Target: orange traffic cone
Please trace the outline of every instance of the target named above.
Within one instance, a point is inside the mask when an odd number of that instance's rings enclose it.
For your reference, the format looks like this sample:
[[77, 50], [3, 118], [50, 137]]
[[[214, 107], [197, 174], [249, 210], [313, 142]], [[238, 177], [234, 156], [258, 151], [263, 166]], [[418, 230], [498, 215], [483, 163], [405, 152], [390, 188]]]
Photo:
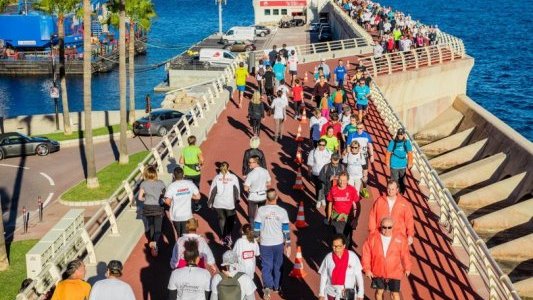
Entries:
[[296, 176], [295, 184], [293, 185], [293, 189], [296, 190], [303, 190], [304, 188], [301, 171], [301, 168], [298, 168], [298, 170]]
[[302, 116], [300, 122], [300, 124], [307, 124], [308, 122], [307, 115], [307, 111], [305, 107], [303, 107], [302, 110]]
[[302, 164], [303, 163], [302, 152], [302, 151], [299, 147], [296, 154], [296, 157], [294, 161], [298, 164]]
[[303, 201], [300, 201], [299, 207], [298, 209], [297, 218], [295, 224], [296, 227], [300, 229], [305, 228], [309, 226], [307, 222], [306, 224], [305, 217], [304, 206]]
[[301, 130], [301, 125], [298, 125], [297, 134], [295, 138], [296, 143], [297, 142], [299, 142], [303, 141], [303, 137], [301, 137], [301, 133], [302, 129]]
[[300, 279], [302, 279], [308, 274], [304, 271], [303, 264], [303, 260], [300, 246], [298, 246], [296, 254], [295, 261], [293, 269], [290, 273], [289, 276]]

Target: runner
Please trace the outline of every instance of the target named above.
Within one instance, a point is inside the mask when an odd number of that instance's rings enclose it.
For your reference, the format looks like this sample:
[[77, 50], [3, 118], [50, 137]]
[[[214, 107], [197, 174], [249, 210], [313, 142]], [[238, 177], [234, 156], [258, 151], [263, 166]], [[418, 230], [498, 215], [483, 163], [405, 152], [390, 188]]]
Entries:
[[226, 161], [219, 164], [219, 172], [212, 181], [209, 196], [208, 207], [213, 208], [217, 212], [220, 233], [219, 238], [223, 239], [223, 245], [231, 248], [232, 244], [232, 235], [236, 214], [235, 208], [240, 199], [240, 192], [239, 181], [237, 177], [229, 171], [229, 165]]
[[329, 152], [334, 153], [340, 153], [340, 144], [338, 138], [334, 134], [334, 130], [333, 126], [328, 126], [326, 129], [326, 134], [321, 136], [320, 139], [325, 141], [326, 143], [326, 148]]
[[321, 135], [322, 126], [326, 124], [328, 121], [326, 118], [321, 115], [321, 110], [318, 108], [313, 110], [314, 114], [310, 119], [310, 136], [312, 143], [313, 148], [316, 148]]
[[339, 88], [342, 90], [343, 90], [344, 82], [346, 76], [348, 72], [346, 66], [345, 68], [344, 63], [342, 59], [339, 59], [338, 61], [338, 65], [334, 70], [334, 79], [337, 85], [337, 88]]
[[345, 92], [342, 87], [343, 86], [337, 86], [331, 97], [333, 102], [333, 105], [335, 109], [335, 112], [340, 116], [343, 112], [343, 106], [345, 102], [346, 104], [347, 98], [346, 94]]
[[[343, 172], [346, 172], [346, 167], [340, 163], [340, 155], [337, 153], [333, 153], [331, 156], [331, 162], [323, 166], [319, 174], [319, 178], [321, 182], [324, 189], [324, 195], [328, 195], [331, 189], [332, 185], [335, 185], [339, 175]], [[321, 204], [326, 207], [326, 202], [324, 200]]]
[[370, 88], [367, 86], [364, 78], [361, 78], [358, 85], [354, 87], [353, 92], [353, 96], [355, 100], [356, 98], [356, 105], [358, 113], [358, 122], [362, 122], [363, 118], [366, 117], [368, 106], [368, 99], [371, 94], [370, 92]]
[[260, 148], [259, 150], [260, 142], [260, 138], [258, 137], [252, 137], [250, 140], [250, 148], [246, 150], [245, 151], [243, 157], [243, 163], [242, 170], [243, 178], [246, 178], [248, 174], [252, 169], [248, 163], [250, 158], [256, 155], [259, 159], [259, 166], [266, 169], [267, 163], [266, 164], [266, 159], [264, 153]]
[[264, 205], [267, 197], [267, 187], [269, 187], [271, 183], [271, 178], [269, 173], [266, 169], [259, 166], [259, 157], [254, 155], [247, 162], [251, 170], [246, 179], [244, 183], [244, 191], [248, 192], [248, 217], [250, 221], [250, 225], [254, 221], [257, 211], [258, 207]]
[[132, 289], [130, 285], [123, 281], [119, 279], [123, 273], [123, 266], [121, 262], [117, 260], [112, 260], [107, 264], [106, 279], [97, 281], [91, 290], [89, 300], [115, 300], [119, 299], [124, 300], [135, 300], [135, 296]]
[[196, 242], [199, 259], [196, 263], [196, 266], [202, 268], [212, 271], [216, 271], [215, 260], [213, 254], [206, 241], [202, 236], [196, 233], [198, 228], [198, 219], [192, 218], [186, 222], [186, 233], [178, 239], [173, 249], [170, 265], [171, 269], [182, 268], [188, 265], [185, 255], [187, 251], [187, 242], [192, 240]]
[[264, 76], [266, 72], [266, 67], [262, 58], [261, 60], [260, 58], [259, 63], [255, 72], [256, 73], [255, 75], [258, 85], [258, 90], [261, 96], [264, 94]]
[[276, 143], [277, 141], [282, 139], [283, 135], [283, 124], [286, 117], [286, 109], [288, 105], [287, 100], [283, 96], [283, 91], [279, 90], [277, 92], [277, 97], [273, 101], [271, 107], [274, 112], [273, 116], [275, 123], [275, 129], [273, 139]]
[[300, 117], [300, 113], [304, 108], [305, 110], [304, 95], [304, 90], [302, 85], [301, 84], [299, 79], [295, 79], [294, 81], [294, 85], [292, 89], [293, 101], [294, 115], [295, 119], [299, 119]]
[[[203, 154], [200, 148], [196, 144], [197, 140], [195, 136], [192, 135], [187, 138], [188, 143], [187, 147], [183, 148], [181, 156], [179, 160], [179, 164], [183, 166], [184, 178], [191, 180], [195, 184], [198, 189], [200, 188], [201, 172], [201, 168], [204, 162]], [[193, 210], [196, 212], [200, 211], [202, 206], [198, 201], [193, 203]]]
[[274, 97], [275, 81], [275, 75], [273, 71], [271, 66], [267, 66], [267, 68], [264, 77], [264, 85], [268, 103], [270, 105]]
[[286, 66], [283, 64], [281, 56], [277, 55], [279, 56], [276, 59], [276, 61], [273, 67], [273, 71], [275, 75], [276, 79], [276, 86], [278, 86], [280, 85], [280, 81], [285, 79]]
[[320, 104], [325, 94], [329, 95], [330, 93], [330, 87], [328, 83], [326, 81], [326, 77], [324, 76], [320, 76], [319, 78], [319, 82], [316, 83], [314, 87], [313, 94], [315, 100], [317, 104], [317, 107], [321, 106]]
[[315, 194], [316, 206], [318, 210], [321, 205], [325, 205], [325, 198], [324, 187], [322, 182], [319, 176], [322, 169], [327, 164], [331, 161], [331, 152], [326, 149], [326, 140], [320, 139], [318, 141], [317, 148], [313, 149], [309, 154], [307, 164], [311, 169], [311, 173], [313, 182], [315, 186]]
[[361, 122], [357, 122], [355, 116], [351, 119], [351, 123], [343, 131], [344, 134], [346, 134], [346, 138], [347, 144], [351, 144], [353, 141], [357, 141], [359, 143], [360, 149], [363, 154], [365, 158], [366, 162], [363, 166], [363, 182], [366, 183], [368, 179], [369, 166], [374, 162], [374, 155], [373, 142], [371, 136], [365, 129], [365, 125]]
[[259, 92], [255, 91], [253, 95], [252, 99], [249, 104], [248, 111], [248, 119], [252, 128], [253, 136], [259, 136], [260, 132], [261, 124], [261, 120], [264, 118], [265, 110], [263, 102], [261, 100], [261, 95]]
[[353, 140], [351, 144], [349, 145], [345, 155], [343, 157], [343, 163], [347, 165], [348, 179], [348, 184], [354, 186], [357, 191], [361, 191], [361, 185], [363, 181], [363, 173], [364, 165], [366, 165], [366, 159], [363, 153], [359, 144], [356, 140]]
[[246, 81], [249, 75], [248, 71], [247, 70], [244, 65], [244, 62], [240, 62], [238, 67], [235, 71], [235, 77], [236, 85], [239, 95], [239, 101], [238, 105], [239, 109], [242, 105], [242, 102], [245, 90], [246, 90]]
[[391, 178], [399, 184], [401, 194], [405, 194], [406, 187], [405, 183], [406, 171], [412, 167], [413, 154], [412, 149], [412, 145], [410, 141], [406, 138], [405, 130], [401, 127], [397, 132], [397, 133], [393, 140], [390, 141], [387, 148], [386, 157], [386, 166], [390, 166], [390, 172]]
[[239, 271], [238, 255], [230, 249], [223, 254], [221, 268], [221, 272], [214, 275], [211, 282], [211, 295], [210, 300], [255, 300], [255, 294], [256, 286], [253, 281], [253, 277], [249, 277], [246, 273]]
[[150, 165], [151, 166], [146, 167], [143, 173], [144, 181], [140, 184], [140, 188], [138, 196], [138, 200], [144, 203], [142, 213], [146, 221], [146, 227], [145, 232], [148, 238], [152, 256], [156, 257], [158, 254], [158, 243], [161, 233], [163, 210], [160, 202], [164, 193], [166, 187], [163, 181], [159, 180], [156, 168]]
[[242, 227], [242, 237], [237, 240], [234, 246], [233, 251], [238, 254], [239, 270], [242, 272], [246, 273], [249, 277], [253, 279], [254, 277], [256, 266], [256, 257], [260, 257], [260, 250], [259, 245], [255, 238], [254, 233], [250, 224], [244, 224]]
[[298, 57], [295, 51], [296, 50], [291, 50], [290, 55], [290, 56], [287, 61], [289, 70], [289, 74], [291, 75], [291, 86], [293, 85], [295, 77], [297, 77], [298, 71], [298, 64], [299, 62]]
[[326, 216], [329, 222], [333, 226], [335, 234], [343, 234], [346, 240], [346, 244], [350, 249], [352, 238], [352, 233], [357, 224], [358, 216], [360, 212], [359, 195], [357, 190], [352, 186], [348, 184], [348, 175], [345, 171], [338, 175], [337, 185], [333, 185], [327, 196], [328, 205], [326, 212]]

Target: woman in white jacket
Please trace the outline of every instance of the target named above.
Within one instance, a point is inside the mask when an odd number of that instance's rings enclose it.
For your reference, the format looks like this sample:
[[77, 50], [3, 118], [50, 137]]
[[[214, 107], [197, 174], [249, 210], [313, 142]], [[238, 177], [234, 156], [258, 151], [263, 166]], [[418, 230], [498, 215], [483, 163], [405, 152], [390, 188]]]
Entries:
[[315, 185], [315, 190], [316, 204], [317, 210], [321, 205], [326, 206], [324, 190], [322, 183], [319, 177], [320, 172], [324, 166], [331, 161], [331, 153], [326, 148], [326, 142], [324, 139], [320, 139], [317, 144], [317, 147], [310, 152], [308, 158], [307, 164], [311, 169], [312, 178]]
[[229, 171], [229, 164], [226, 162], [221, 162], [219, 166], [219, 172], [212, 181], [208, 203], [208, 207], [216, 209], [219, 223], [220, 234], [219, 236], [222, 240], [224, 245], [230, 248], [232, 247], [232, 234], [236, 215], [235, 204], [239, 201], [240, 193], [238, 177]]
[[206, 269], [213, 273], [216, 269], [216, 263], [212, 252], [208, 245], [206, 240], [200, 235], [196, 233], [198, 226], [198, 222], [195, 218], [190, 218], [186, 223], [186, 233], [181, 236], [176, 242], [175, 246], [174, 246], [170, 264], [171, 269], [175, 269], [180, 268], [187, 266], [187, 262], [184, 257], [185, 245], [186, 241], [191, 240], [197, 241], [199, 254], [199, 258], [198, 267]]
[[344, 236], [341, 234], [334, 235], [332, 244], [333, 252], [327, 254], [320, 267], [319, 272], [321, 278], [319, 292], [319, 300], [364, 299], [364, 285], [362, 271], [362, 266], [358, 257], [353, 251], [347, 250]]

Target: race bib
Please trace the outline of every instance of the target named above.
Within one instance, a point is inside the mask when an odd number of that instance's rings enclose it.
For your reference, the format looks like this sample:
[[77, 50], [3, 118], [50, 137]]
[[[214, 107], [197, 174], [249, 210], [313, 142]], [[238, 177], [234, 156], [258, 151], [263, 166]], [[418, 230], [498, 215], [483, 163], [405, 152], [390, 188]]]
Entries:
[[243, 251], [242, 256], [243, 259], [252, 259], [256, 256], [255, 255], [254, 251], [250, 250], [252, 251]]

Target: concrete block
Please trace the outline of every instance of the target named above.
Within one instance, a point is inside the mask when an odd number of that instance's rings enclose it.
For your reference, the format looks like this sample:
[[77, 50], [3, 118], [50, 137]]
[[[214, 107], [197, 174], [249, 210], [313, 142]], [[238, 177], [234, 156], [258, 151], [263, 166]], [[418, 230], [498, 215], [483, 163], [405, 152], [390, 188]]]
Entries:
[[459, 148], [447, 153], [429, 160], [432, 167], [438, 170], [446, 170], [465, 163], [474, 159], [479, 152], [487, 142], [488, 139], [484, 139], [469, 145]]
[[454, 170], [440, 175], [441, 179], [447, 188], [452, 189], [463, 189], [485, 181], [491, 178], [497, 170], [506, 159], [506, 154], [502, 153], [499, 153], [478, 161], [477, 161]]
[[529, 299], [533, 298], [533, 277], [531, 277], [514, 283], [513, 284], [517, 291], [520, 297], [524, 299]]
[[501, 261], [505, 263], [513, 262], [518, 263], [533, 259], [533, 233], [527, 235], [522, 237], [494, 247], [490, 248], [490, 251], [492, 255], [497, 261]]
[[451, 135], [457, 127], [463, 118], [463, 115], [459, 112], [451, 107], [450, 107], [441, 114], [437, 116], [426, 125], [413, 135], [416, 140], [423, 140], [434, 141], [442, 139]]
[[444, 138], [434, 142], [425, 145], [420, 148], [427, 156], [437, 156], [441, 154], [458, 148], [466, 144], [472, 133], [475, 129], [475, 126], [466, 130], [456, 133]]
[[533, 233], [533, 198], [491, 213], [475, 219], [472, 222], [473, 228], [479, 233], [495, 233], [529, 222], [530, 226], [529, 231]]

